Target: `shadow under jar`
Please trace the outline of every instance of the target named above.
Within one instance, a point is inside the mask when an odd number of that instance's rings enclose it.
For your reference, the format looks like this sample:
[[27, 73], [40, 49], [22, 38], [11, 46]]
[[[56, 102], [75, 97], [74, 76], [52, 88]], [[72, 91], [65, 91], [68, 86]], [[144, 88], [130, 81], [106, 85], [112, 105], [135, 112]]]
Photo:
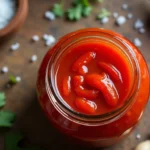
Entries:
[[46, 115], [55, 128], [82, 145], [98, 147], [103, 147], [113, 145], [129, 134], [141, 118], [149, 97], [149, 75], [146, 63], [142, 55], [134, 45], [126, 39], [120, 35], [111, 31], [97, 28], [89, 28], [85, 29], [79, 30], [66, 35], [59, 40], [54, 47], [49, 50], [44, 58], [39, 70], [37, 82], [37, 90], [39, 102]]

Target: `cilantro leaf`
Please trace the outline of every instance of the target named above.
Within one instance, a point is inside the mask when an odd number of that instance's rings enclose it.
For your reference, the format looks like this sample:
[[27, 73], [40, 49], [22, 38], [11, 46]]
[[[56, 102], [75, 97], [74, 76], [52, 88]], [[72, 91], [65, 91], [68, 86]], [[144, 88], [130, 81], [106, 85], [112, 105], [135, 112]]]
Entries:
[[79, 4], [78, 5], [72, 8], [68, 9], [67, 14], [68, 19], [72, 21], [73, 20], [80, 20], [80, 19], [82, 15], [82, 6], [83, 5]]
[[106, 9], [104, 8], [103, 7], [97, 17], [97, 19], [102, 19], [102, 18], [111, 16], [111, 13]]
[[15, 76], [11, 75], [10, 74], [9, 79], [9, 80], [11, 84], [15, 84], [19, 81], [17, 81]]
[[16, 133], [10, 132], [5, 135], [5, 140], [4, 145], [5, 143], [4, 147], [5, 145], [5, 150], [43, 150], [39, 147], [25, 148], [20, 148], [18, 145], [20, 141], [24, 138], [22, 134], [20, 133]]
[[5, 99], [6, 99], [5, 93], [4, 92], [0, 92], [0, 108], [3, 107], [6, 103]]
[[0, 111], [0, 127], [11, 127], [12, 126], [14, 121], [15, 121], [16, 116], [15, 113], [7, 111]]
[[90, 15], [92, 11], [92, 7], [90, 6], [86, 7], [85, 6], [82, 10], [82, 15], [86, 17]]
[[57, 17], [63, 17], [64, 13], [63, 5], [61, 4], [55, 3], [57, 4], [54, 4], [52, 11]]

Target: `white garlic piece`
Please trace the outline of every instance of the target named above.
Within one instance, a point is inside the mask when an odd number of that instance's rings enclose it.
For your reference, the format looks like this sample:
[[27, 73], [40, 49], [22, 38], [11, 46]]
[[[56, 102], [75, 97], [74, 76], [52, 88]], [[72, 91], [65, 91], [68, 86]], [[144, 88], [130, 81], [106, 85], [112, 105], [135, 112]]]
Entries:
[[142, 142], [139, 144], [137, 146], [135, 150], [150, 150], [150, 140], [148, 140], [143, 142]]

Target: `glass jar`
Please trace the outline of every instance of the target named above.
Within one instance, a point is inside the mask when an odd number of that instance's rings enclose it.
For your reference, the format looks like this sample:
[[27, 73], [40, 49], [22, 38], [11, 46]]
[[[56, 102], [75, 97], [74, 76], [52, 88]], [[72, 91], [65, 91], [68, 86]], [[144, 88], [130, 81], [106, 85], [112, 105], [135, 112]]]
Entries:
[[[148, 101], [149, 95], [149, 75], [147, 66], [145, 61], [142, 55], [136, 47], [130, 42], [125, 38], [118, 34], [111, 31], [97, 28], [86, 28], [88, 29], [79, 30], [66, 35], [59, 40], [54, 47], [49, 50], [44, 58], [38, 73], [37, 86], [37, 90], [39, 102], [43, 110], [50, 121], [57, 129], [69, 137], [83, 145], [98, 147], [102, 147], [109, 146], [116, 143], [126, 136], [131, 132], [138, 122], [142, 115], [145, 107]], [[78, 112], [76, 112], [66, 105], [59, 95], [57, 90], [55, 78], [57, 71], [57, 61], [67, 47], [71, 47], [72, 45], [80, 42], [86, 40], [91, 40], [89, 39], [99, 40], [105, 41], [114, 45], [118, 47], [131, 64], [133, 73], [133, 80], [132, 87], [130, 93], [123, 106], [111, 112], [105, 114], [99, 115], [92, 115], [90, 116], [81, 114]]]

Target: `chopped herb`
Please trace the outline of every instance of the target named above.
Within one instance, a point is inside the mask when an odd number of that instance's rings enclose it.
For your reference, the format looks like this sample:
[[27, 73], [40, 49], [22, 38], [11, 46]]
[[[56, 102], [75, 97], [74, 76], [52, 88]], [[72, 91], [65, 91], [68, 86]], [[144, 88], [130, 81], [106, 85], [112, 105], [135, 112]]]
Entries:
[[64, 14], [63, 4], [59, 4], [58, 3], [54, 4], [52, 11], [57, 17], [62, 17]]
[[72, 21], [73, 20], [80, 20], [80, 19], [82, 15], [82, 6], [83, 5], [79, 4], [78, 5], [72, 8], [68, 9], [67, 14], [68, 19]]
[[75, 1], [74, 2], [74, 6], [72, 8], [68, 9], [67, 14], [68, 19], [72, 21], [73, 20], [80, 20], [82, 16], [86, 17], [90, 15], [92, 11], [92, 7], [89, 2], [88, 0], [77, 0]]
[[14, 133], [10, 132], [6, 134], [4, 140], [5, 140], [4, 144], [5, 150], [42, 150], [42, 149], [38, 147], [26, 148], [20, 148], [18, 144], [19, 144], [20, 141], [24, 138], [22, 134], [20, 133]]
[[92, 11], [92, 7], [90, 6], [86, 7], [84, 7], [82, 11], [82, 15], [86, 17], [90, 15]]
[[0, 108], [4, 106], [6, 102], [6, 100], [5, 102], [6, 97], [4, 92], [0, 92]]
[[12, 126], [14, 121], [15, 121], [16, 116], [15, 113], [8, 111], [0, 111], [0, 127], [11, 127]]
[[111, 16], [111, 13], [106, 9], [104, 8], [103, 7], [97, 17], [97, 19], [102, 19], [102, 18]]
[[12, 84], [16, 84], [17, 82], [16, 77], [12, 75], [10, 75], [9, 78], [10, 83]]
[[87, 7], [90, 6], [89, 0], [80, 0], [80, 2], [83, 6]]

